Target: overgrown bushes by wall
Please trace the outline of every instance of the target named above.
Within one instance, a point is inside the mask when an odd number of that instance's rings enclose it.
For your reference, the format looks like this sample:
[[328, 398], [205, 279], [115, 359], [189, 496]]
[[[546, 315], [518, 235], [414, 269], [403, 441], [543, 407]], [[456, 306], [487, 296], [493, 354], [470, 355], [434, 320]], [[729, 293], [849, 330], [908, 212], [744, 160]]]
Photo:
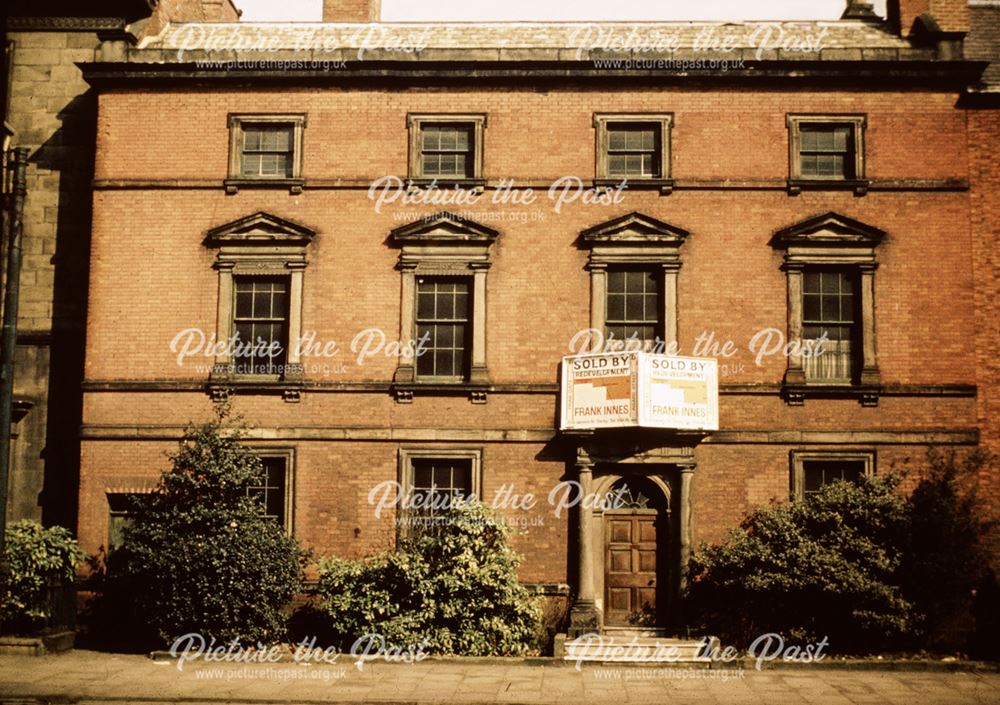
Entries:
[[217, 421], [188, 430], [155, 492], [136, 498], [120, 546], [111, 552], [95, 585], [101, 592], [94, 611], [95, 629], [127, 634], [131, 642], [157, 641], [166, 646], [179, 636], [194, 632], [223, 643], [239, 638], [244, 643], [275, 643], [286, 637], [286, 607], [303, 586], [303, 570], [307, 556], [281, 525], [266, 516], [251, 490], [264, 484], [264, 469], [259, 458], [243, 444], [238, 431], [224, 425], [225, 414]]
[[6, 632], [30, 633], [46, 627], [57, 608], [53, 601], [60, 598], [61, 589], [73, 586], [76, 578], [76, 570], [86, 557], [68, 530], [58, 526], [46, 528], [34, 521], [22, 520], [6, 526], [5, 560], [9, 571], [6, 576], [0, 575], [0, 616]]
[[380, 634], [390, 646], [402, 647], [422, 646], [426, 652], [472, 655], [517, 655], [526, 653], [539, 638], [540, 601], [518, 582], [517, 569], [520, 558], [508, 545], [509, 528], [503, 518], [479, 503], [455, 502], [432, 526], [400, 541], [397, 549], [361, 561], [329, 557], [320, 564], [319, 596], [321, 608], [328, 614], [335, 644], [346, 651], [365, 634]]
[[[975, 477], [992, 460], [978, 453], [961, 459], [954, 454], [931, 453], [912, 493], [905, 498], [899, 490], [899, 474], [863, 479], [858, 483], [836, 482], [803, 500], [754, 510], [721, 544], [703, 547], [692, 561], [687, 603], [689, 624], [741, 647], [762, 633], [776, 632], [799, 642], [816, 642], [826, 637], [831, 651], [855, 653], [897, 649], [953, 649], [962, 645], [951, 628], [963, 615], [972, 616], [977, 585], [985, 600], [990, 589], [982, 538], [993, 527], [984, 520], [975, 495]], [[972, 638], [972, 629], [966, 629], [965, 642]]]

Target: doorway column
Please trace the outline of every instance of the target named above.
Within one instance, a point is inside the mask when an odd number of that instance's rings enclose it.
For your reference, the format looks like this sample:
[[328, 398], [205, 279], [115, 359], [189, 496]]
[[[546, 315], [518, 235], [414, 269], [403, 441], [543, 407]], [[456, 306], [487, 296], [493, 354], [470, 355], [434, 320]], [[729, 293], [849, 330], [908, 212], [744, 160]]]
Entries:
[[678, 465], [680, 475], [679, 512], [678, 530], [679, 536], [679, 577], [680, 589], [683, 594], [687, 586], [689, 566], [692, 550], [692, 532], [691, 487], [696, 466], [693, 460]]
[[592, 491], [593, 462], [585, 450], [581, 449], [577, 453], [576, 468], [581, 500], [577, 505], [577, 595], [570, 613], [569, 638], [573, 639], [584, 634], [599, 632], [601, 624], [600, 615], [595, 603], [594, 593], [593, 518], [593, 509], [588, 500]]

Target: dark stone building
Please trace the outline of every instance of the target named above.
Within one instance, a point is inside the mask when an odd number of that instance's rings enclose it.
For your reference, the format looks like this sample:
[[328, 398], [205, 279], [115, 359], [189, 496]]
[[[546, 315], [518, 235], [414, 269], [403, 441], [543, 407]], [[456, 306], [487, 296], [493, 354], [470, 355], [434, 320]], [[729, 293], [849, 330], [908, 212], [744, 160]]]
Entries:
[[[27, 147], [30, 151], [25, 212], [12, 433], [8, 520], [31, 518], [75, 528], [79, 461], [79, 435], [90, 243], [92, 188], [96, 133], [96, 98], [77, 64], [93, 61], [103, 41], [112, 40], [134, 44], [142, 34], [169, 21], [237, 19], [238, 14], [228, 0], [193, 2], [186, 0], [103, 0], [99, 2], [67, 2], [63, 0], [14, 0], [5, 7], [3, 96], [5, 147]], [[2, 260], [6, 268], [6, 240]]]

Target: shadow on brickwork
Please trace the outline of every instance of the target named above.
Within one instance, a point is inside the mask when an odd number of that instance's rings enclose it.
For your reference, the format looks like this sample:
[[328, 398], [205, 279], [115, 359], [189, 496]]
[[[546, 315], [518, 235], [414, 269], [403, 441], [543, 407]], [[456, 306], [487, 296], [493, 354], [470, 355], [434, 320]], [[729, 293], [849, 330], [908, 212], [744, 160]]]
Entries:
[[44, 465], [44, 482], [40, 501], [43, 523], [47, 525], [59, 524], [75, 530], [77, 522], [80, 455], [79, 433], [82, 417], [82, 391], [88, 285], [96, 122], [96, 95], [89, 91], [72, 99], [57, 115], [61, 125], [31, 156], [30, 161], [40, 169], [49, 170], [58, 181], [58, 204], [56, 208], [55, 251], [51, 258], [54, 273], [48, 380], [46, 439], [42, 457]]

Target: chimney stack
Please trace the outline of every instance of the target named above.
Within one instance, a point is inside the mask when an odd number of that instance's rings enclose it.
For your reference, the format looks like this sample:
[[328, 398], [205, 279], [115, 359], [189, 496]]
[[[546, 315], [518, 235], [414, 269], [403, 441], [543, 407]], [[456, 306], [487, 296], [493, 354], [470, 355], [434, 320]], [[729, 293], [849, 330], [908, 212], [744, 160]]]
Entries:
[[323, 0], [323, 22], [332, 23], [363, 23], [378, 22], [381, 17], [381, 0]]
[[848, 0], [846, 8], [840, 19], [849, 20], [870, 20], [877, 21], [879, 18], [874, 11], [873, 4], [869, 2], [863, 2], [863, 0]]
[[233, 0], [154, 0], [154, 6], [152, 14], [148, 21], [141, 31], [141, 36], [156, 36], [169, 23], [202, 22], [238, 22], [241, 13], [235, 5]]
[[898, 29], [901, 36], [908, 37], [914, 32], [914, 26], [918, 18], [927, 15], [933, 22], [922, 22], [926, 29], [933, 29], [938, 32], [950, 34], [963, 34], [969, 31], [968, 9], [967, 0], [888, 0], [888, 18]]

